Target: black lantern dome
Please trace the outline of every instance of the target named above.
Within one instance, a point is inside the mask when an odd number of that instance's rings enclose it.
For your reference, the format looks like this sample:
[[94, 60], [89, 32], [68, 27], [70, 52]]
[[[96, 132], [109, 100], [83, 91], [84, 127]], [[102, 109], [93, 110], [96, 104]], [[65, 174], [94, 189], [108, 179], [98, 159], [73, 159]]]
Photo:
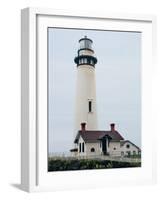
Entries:
[[78, 53], [77, 58], [76, 56], [74, 60], [77, 65], [77, 66], [84, 65], [90, 65], [94, 67], [95, 67], [96, 62], [97, 64], [97, 59], [98, 58], [94, 57], [94, 52], [92, 48], [92, 45], [93, 41], [85, 36], [85, 37], [80, 39], [79, 41], [80, 47], [78, 50]]

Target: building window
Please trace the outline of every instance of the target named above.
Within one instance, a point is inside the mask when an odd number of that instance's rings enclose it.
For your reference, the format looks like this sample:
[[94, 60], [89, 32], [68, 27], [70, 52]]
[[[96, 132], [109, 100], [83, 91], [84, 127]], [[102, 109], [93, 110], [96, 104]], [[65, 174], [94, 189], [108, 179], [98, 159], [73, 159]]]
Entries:
[[112, 148], [115, 150], [116, 150], [116, 147]]
[[92, 112], [92, 101], [89, 101], [88, 104], [88, 108], [89, 112]]
[[82, 144], [82, 152], [84, 152], [84, 141]]
[[129, 156], [131, 155], [131, 152], [129, 151], [126, 152], [128, 157]]
[[130, 148], [130, 145], [128, 144], [127, 143], [126, 148]]
[[91, 152], [95, 152], [95, 149], [93, 148], [91, 148]]
[[121, 155], [122, 156], [124, 156], [124, 152], [122, 150]]
[[81, 143], [79, 143], [79, 152], [81, 152]]
[[136, 151], [133, 151], [133, 155], [136, 155]]
[[100, 140], [100, 149], [102, 145], [101, 144], [102, 142]]

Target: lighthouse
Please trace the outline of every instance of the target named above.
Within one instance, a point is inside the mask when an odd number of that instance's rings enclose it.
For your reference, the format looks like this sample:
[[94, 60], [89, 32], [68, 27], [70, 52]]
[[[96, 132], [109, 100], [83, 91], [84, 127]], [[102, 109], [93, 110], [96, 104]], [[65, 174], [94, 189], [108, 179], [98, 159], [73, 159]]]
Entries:
[[82, 123], [86, 123], [86, 129], [91, 130], [97, 130], [97, 119], [96, 98], [96, 85], [95, 70], [95, 66], [97, 62], [97, 58], [95, 57], [93, 48], [92, 47], [93, 41], [86, 36], [85, 36], [79, 40], [79, 48], [77, 52], [77, 56], [75, 57], [74, 61], [76, 64], [77, 70], [76, 91], [76, 101], [75, 106], [76, 104], [75, 111], [75, 135], [80, 129], [80, 124]]
[[102, 130], [98, 129], [97, 124], [96, 94], [96, 85], [95, 70], [97, 59], [94, 54], [94, 51], [92, 47], [92, 40], [86, 37], [79, 39], [79, 48], [77, 52], [77, 55], [74, 60], [76, 64], [77, 75], [76, 90], [75, 126], [74, 148], [70, 150], [72, 156], [81, 156], [80, 158], [86, 159], [90, 158], [91, 159], [95, 158], [102, 159], [106, 159], [105, 156], [121, 157], [126, 156], [135, 155], [140, 155], [141, 149], [133, 143], [128, 140], [125, 140], [117, 130], [115, 127], [115, 123], [110, 123], [110, 130]]

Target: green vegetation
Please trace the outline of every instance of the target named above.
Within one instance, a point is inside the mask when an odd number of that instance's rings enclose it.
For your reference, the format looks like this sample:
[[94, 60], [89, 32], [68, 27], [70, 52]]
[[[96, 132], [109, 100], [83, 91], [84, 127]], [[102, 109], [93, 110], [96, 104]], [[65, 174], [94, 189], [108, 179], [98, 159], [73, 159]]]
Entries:
[[124, 157], [131, 158], [141, 158], [141, 154], [138, 155], [138, 154], [134, 155], [129, 155]]
[[139, 162], [132, 163], [126, 162], [115, 161], [105, 160], [96, 160], [80, 159], [82, 160], [75, 159], [71, 160], [63, 159], [54, 159], [50, 158], [48, 161], [48, 171], [60, 171], [75, 170], [79, 170], [96, 169], [101, 169], [118, 168], [136, 167], [141, 167], [141, 163]]

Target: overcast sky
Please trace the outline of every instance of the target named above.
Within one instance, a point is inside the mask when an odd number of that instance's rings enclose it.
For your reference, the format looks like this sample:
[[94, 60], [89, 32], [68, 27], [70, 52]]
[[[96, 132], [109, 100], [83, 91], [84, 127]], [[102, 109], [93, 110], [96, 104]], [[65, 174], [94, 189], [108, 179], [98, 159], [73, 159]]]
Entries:
[[49, 152], [69, 152], [69, 151], [73, 144], [74, 126], [74, 110], [76, 86], [76, 76], [77, 68], [73, 58], [76, 56], [79, 45], [78, 40], [86, 35], [93, 40], [93, 48], [98, 61], [95, 67], [96, 71], [96, 83], [98, 124], [99, 130], [110, 130], [109, 123], [116, 123], [116, 128], [121, 135], [132, 142], [141, 147], [141, 33], [133, 32], [122, 32], [86, 30], [64, 29], [48, 28], [48, 71], [49, 75], [48, 84], [49, 89], [48, 92], [48, 110], [48, 123], [49, 129], [48, 136]]

